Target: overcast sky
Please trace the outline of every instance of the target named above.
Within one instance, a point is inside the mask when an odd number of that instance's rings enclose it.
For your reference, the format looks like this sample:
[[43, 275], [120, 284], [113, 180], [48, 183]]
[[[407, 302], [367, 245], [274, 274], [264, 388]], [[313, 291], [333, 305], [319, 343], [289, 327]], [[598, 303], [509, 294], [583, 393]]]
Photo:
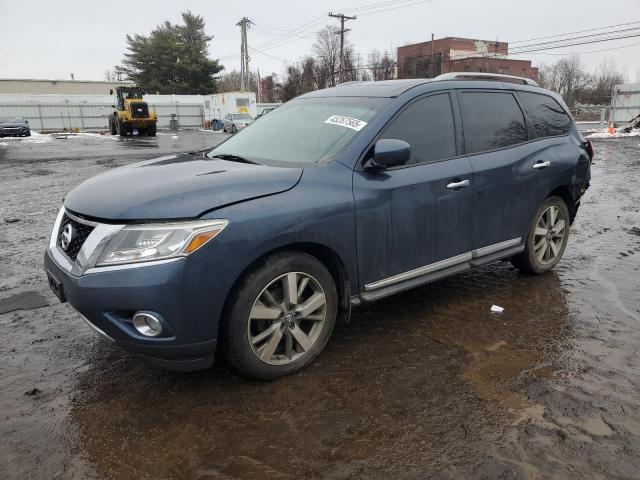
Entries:
[[[181, 11], [189, 10], [204, 17], [208, 34], [216, 36], [210, 44], [210, 56], [220, 59], [228, 71], [239, 67], [240, 28], [235, 25], [243, 15], [257, 24], [247, 33], [250, 47], [264, 45], [261, 53], [250, 49], [252, 71], [259, 67], [261, 76], [273, 72], [280, 74], [284, 71], [285, 60], [290, 62], [311, 51], [314, 32], [326, 24], [339, 24], [336, 19], [321, 17], [331, 11], [338, 12], [362, 6], [381, 3], [386, 0], [334, 0], [306, 2], [300, 0], [188, 1], [165, 0], [117, 2], [86, 0], [66, 0], [62, 2], [39, 0], [24, 1], [0, 0], [0, 78], [69, 78], [73, 72], [76, 79], [103, 80], [105, 71], [119, 63], [126, 48], [125, 34], [147, 34], [158, 24], [166, 20], [178, 23]], [[405, 44], [428, 40], [432, 32], [437, 37], [454, 36], [513, 42], [526, 39], [640, 20], [640, 0], [618, 0], [614, 3], [603, 0], [543, 0], [529, 1], [483, 0], [434, 0], [428, 2], [375, 14], [359, 15], [357, 20], [347, 23], [352, 30], [348, 35], [357, 52], [365, 55], [373, 49], [390, 50]], [[640, 37], [573, 47], [548, 52], [553, 54], [528, 54], [516, 57], [534, 60], [534, 65], [553, 62], [561, 58], [560, 53], [615, 49], [580, 55], [590, 69], [606, 58], [613, 58], [626, 73], [630, 81], [638, 80], [640, 69]], [[316, 19], [320, 20], [299, 36], [286, 35], [290, 31]], [[270, 40], [278, 44], [263, 45]]]

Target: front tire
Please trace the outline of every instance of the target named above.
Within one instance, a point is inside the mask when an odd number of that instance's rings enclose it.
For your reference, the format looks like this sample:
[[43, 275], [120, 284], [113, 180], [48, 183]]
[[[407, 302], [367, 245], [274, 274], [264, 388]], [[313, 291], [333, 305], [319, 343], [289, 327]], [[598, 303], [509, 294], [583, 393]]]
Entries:
[[570, 226], [570, 215], [566, 203], [559, 197], [553, 196], [546, 199], [544, 203], [539, 207], [535, 215], [527, 237], [524, 251], [513, 257], [512, 262], [514, 266], [524, 273], [542, 274], [554, 268], [561, 259], [567, 244]]
[[230, 297], [225, 313], [222, 328], [222, 351], [229, 365], [242, 375], [262, 380], [270, 380], [298, 371], [313, 362], [324, 348], [333, 330], [338, 310], [338, 297], [333, 277], [324, 265], [311, 255], [295, 252], [289, 252], [272, 255], [245, 276]]
[[109, 122], [110, 131], [111, 135], [116, 135], [117, 133], [116, 120], [113, 118], [111, 118]]
[[126, 136], [128, 131], [128, 127], [121, 121], [118, 119], [116, 124], [117, 134], [122, 137]]

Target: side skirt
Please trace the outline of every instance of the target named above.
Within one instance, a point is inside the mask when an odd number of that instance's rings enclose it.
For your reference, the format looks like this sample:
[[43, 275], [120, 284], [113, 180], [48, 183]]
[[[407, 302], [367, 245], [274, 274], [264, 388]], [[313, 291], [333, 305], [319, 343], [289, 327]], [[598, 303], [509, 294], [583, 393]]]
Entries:
[[[513, 256], [523, 251], [525, 247], [521, 237], [485, 247], [432, 264], [409, 272], [384, 279], [365, 286], [365, 291], [359, 295], [351, 297], [351, 303], [354, 307], [379, 300], [385, 297], [451, 276], [482, 265]], [[424, 274], [414, 275], [413, 272], [424, 272]]]

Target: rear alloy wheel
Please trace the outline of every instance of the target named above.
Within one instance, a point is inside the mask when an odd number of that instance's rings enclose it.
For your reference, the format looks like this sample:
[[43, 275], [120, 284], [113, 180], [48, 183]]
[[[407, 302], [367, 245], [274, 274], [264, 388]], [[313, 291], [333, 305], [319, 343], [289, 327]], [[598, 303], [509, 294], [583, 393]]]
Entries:
[[236, 296], [225, 326], [226, 342], [222, 347], [230, 364], [241, 373], [258, 379], [269, 380], [299, 370], [313, 361], [320, 353], [326, 344], [334, 326], [337, 313], [337, 294], [333, 278], [326, 268], [314, 257], [301, 253], [285, 253], [268, 258], [263, 265], [247, 276]]
[[570, 216], [565, 202], [560, 197], [550, 197], [543, 204], [536, 213], [526, 244], [525, 251], [513, 258], [513, 264], [523, 272], [540, 274], [552, 269], [560, 260], [565, 250], [569, 234], [570, 222]]

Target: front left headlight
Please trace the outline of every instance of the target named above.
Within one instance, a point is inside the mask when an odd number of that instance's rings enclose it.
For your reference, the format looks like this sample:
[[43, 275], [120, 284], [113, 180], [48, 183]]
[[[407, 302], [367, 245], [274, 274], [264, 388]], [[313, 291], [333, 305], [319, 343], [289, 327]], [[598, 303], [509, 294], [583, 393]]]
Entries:
[[128, 225], [123, 228], [112, 238], [108, 242], [99, 257], [96, 266], [104, 266], [157, 260], [189, 255], [197, 250], [221, 232], [228, 224], [228, 220], [203, 220], [199, 221], [153, 224], [144, 224]]

